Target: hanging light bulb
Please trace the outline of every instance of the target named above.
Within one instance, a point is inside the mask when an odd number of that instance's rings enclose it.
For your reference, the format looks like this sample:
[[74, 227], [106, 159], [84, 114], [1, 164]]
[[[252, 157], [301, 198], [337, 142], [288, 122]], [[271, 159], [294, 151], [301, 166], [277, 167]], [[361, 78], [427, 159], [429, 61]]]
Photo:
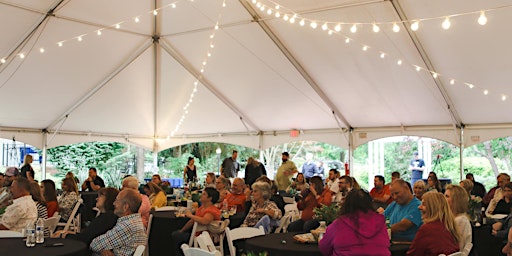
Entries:
[[23, 59], [25, 58], [25, 54], [24, 53], [20, 53], [19, 56], [22, 60]]
[[420, 71], [421, 69], [421, 67], [417, 66], [416, 67], [416, 71]]
[[484, 95], [488, 95], [489, 91], [488, 93], [488, 90], [485, 90], [483, 91]]
[[211, 57], [211, 53], [209, 51], [207, 54], [208, 57]]
[[97, 34], [98, 36], [102, 35], [102, 34], [101, 30], [97, 30]]
[[78, 42], [81, 42], [83, 40], [82, 37], [83, 36], [78, 36], [77, 39]]
[[44, 53], [45, 51], [45, 49], [41, 47], [40, 50], [39, 48], [40, 53]]
[[413, 31], [417, 31], [419, 27], [419, 21], [414, 21], [411, 25], [411, 30]]
[[153, 12], [153, 16], [154, 14], [156, 16], [158, 13], [159, 12], [155, 9]]
[[210, 37], [210, 39], [213, 39], [215, 34], [211, 34]]
[[140, 18], [139, 17], [135, 17], [134, 19], [135, 23], [139, 23], [140, 22]]
[[303, 19], [299, 22], [300, 26], [304, 26], [305, 24], [305, 20]]
[[272, 14], [272, 9], [269, 8], [267, 11], [267, 14], [270, 15]]
[[289, 20], [290, 23], [293, 24], [295, 23], [295, 17], [291, 17]]
[[483, 26], [484, 25], [487, 23], [487, 18], [485, 14], [485, 11], [481, 11], [480, 15], [478, 19], [478, 23]]
[[446, 30], [450, 28], [451, 24], [449, 17], [446, 17], [442, 24], [442, 28]]
[[226, 7], [226, 5], [225, 0], [222, 5], [222, 7]]
[[402, 60], [399, 59], [397, 62], [397, 65], [401, 66], [402, 64]]
[[346, 38], [345, 41], [345, 43], [348, 43], [346, 44], [350, 43], [350, 39], [348, 38]]
[[356, 33], [357, 31], [357, 25], [355, 24], [353, 24], [350, 29], [350, 30], [352, 33]]
[[316, 29], [317, 27], [317, 23], [314, 21], [313, 20], [310, 24], [311, 28]]
[[474, 85], [470, 83], [464, 83], [471, 89], [475, 88], [474, 87]]
[[502, 95], [501, 99], [503, 100], [501, 101], [505, 101], [507, 98], [507, 96], [506, 95]]
[[260, 8], [261, 11], [264, 11], [265, 10], [265, 6], [263, 4]]
[[385, 57], [385, 53], [381, 53], [380, 56], [381, 59], [384, 59]]
[[120, 29], [120, 24], [119, 23], [115, 25], [116, 30], [117, 29]]
[[338, 32], [341, 31], [341, 24], [337, 24], [334, 29], [336, 29], [334, 30]]
[[0, 61], [2, 64], [6, 63], [6, 59], [5, 58], [1, 58], [3, 59], [0, 59]]
[[328, 27], [327, 23], [324, 23], [322, 26], [322, 30], [324, 30], [324, 31], [328, 29]]
[[456, 84], [455, 83], [455, 80], [453, 79], [451, 79], [449, 83], [452, 85]]
[[362, 50], [365, 51], [369, 50], [368, 49], [368, 46], [364, 45], [366, 46], [363, 46]]
[[380, 30], [380, 28], [375, 22], [372, 27], [373, 32], [378, 33]]
[[215, 30], [218, 30], [219, 28], [219, 26], [217, 22], [216, 25], [214, 27]]
[[62, 47], [63, 46], [63, 42], [59, 42], [57, 43], [59, 47]]
[[256, 4], [257, 0], [252, 0], [252, 3], [255, 4]]
[[256, 5], [257, 8], [260, 8], [261, 7], [261, 3], [259, 2], [257, 2]]
[[171, 6], [173, 9], [176, 8], [176, 4], [174, 3], [172, 3]]
[[283, 20], [288, 21], [289, 17], [286, 13], [283, 17]]
[[276, 10], [279, 10], [280, 8], [279, 4], [278, 6], [277, 4], [275, 7]]
[[281, 14], [278, 12], [276, 12], [275, 15], [276, 18], [279, 18]]
[[400, 26], [395, 22], [394, 24], [393, 22], [393, 26], [392, 30], [397, 33], [398, 32], [400, 31]]
[[438, 74], [434, 72], [433, 71], [432, 75], [435, 80], [438, 76]]

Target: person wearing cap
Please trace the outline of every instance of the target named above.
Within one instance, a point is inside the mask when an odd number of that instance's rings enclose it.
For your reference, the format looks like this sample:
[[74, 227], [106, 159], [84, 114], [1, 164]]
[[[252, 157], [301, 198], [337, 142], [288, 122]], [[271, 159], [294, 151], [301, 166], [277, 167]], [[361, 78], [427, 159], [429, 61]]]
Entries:
[[37, 219], [38, 213], [37, 209], [36, 204], [33, 200], [30, 194], [30, 182], [26, 178], [20, 177], [13, 181], [10, 189], [12, 193], [13, 197], [13, 204], [7, 207], [4, 214], [2, 216], [0, 223], [0, 230], [10, 230], [14, 231], [21, 232], [24, 227], [29, 223], [33, 223]]
[[0, 212], [2, 212], [1, 210], [5, 209], [8, 205], [12, 204], [12, 194], [10, 188], [13, 181], [17, 178], [19, 174], [19, 170], [15, 167], [8, 167], [6, 170], [3, 180], [2, 184], [2, 188], [0, 188]]
[[282, 163], [280, 167], [278, 168], [275, 180], [277, 183], [279, 192], [280, 191], [285, 191], [288, 186], [290, 186], [291, 182], [291, 178], [294, 174], [298, 172], [297, 168], [294, 162], [290, 160], [289, 159], [289, 153], [287, 152], [283, 152], [282, 155]]
[[238, 173], [240, 169], [240, 165], [237, 161], [238, 150], [233, 150], [232, 156], [224, 159], [220, 168], [220, 174], [226, 178], [234, 178], [238, 176]]
[[418, 153], [416, 150], [413, 155], [414, 155], [414, 157], [411, 161], [410, 163], [409, 170], [412, 171], [411, 178], [411, 184], [415, 184], [416, 181], [422, 179], [423, 173], [423, 172], [425, 169], [425, 164], [423, 160], [419, 158]]

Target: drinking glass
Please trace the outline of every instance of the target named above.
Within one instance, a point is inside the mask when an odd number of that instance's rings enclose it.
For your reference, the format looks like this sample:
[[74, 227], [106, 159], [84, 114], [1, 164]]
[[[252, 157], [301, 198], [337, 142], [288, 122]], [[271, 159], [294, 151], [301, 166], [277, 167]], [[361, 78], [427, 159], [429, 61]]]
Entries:
[[232, 206], [230, 209], [230, 215], [235, 215], [237, 210], [237, 207], [236, 206]]

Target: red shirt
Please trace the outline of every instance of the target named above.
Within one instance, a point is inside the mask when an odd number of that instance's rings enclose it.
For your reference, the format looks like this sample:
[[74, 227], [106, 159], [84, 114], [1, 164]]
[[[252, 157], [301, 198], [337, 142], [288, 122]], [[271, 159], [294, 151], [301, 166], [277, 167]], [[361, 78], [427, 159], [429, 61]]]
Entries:
[[370, 191], [370, 196], [373, 198], [381, 198], [385, 196], [385, 195], [389, 195], [390, 196], [386, 202], [387, 206], [388, 205], [393, 201], [393, 199], [390, 195], [389, 185], [384, 185], [383, 190], [382, 188], [379, 192], [375, 187]]
[[302, 212], [301, 218], [303, 221], [307, 221], [312, 219], [314, 214], [313, 209], [316, 207], [322, 207], [320, 206], [325, 205], [329, 206], [331, 204], [332, 200], [332, 194], [331, 190], [327, 188], [322, 191], [322, 193], [318, 199], [317, 200], [313, 194], [314, 193], [309, 193], [304, 199], [299, 201], [297, 205], [298, 209], [303, 211]]
[[215, 221], [216, 220], [221, 220], [221, 213], [219, 209], [213, 205], [209, 206], [211, 207], [205, 208], [202, 206], [197, 209], [195, 215], [200, 217], [204, 217], [206, 213], [209, 213], [213, 215]]
[[58, 205], [57, 201], [49, 201], [48, 203], [47, 201], [47, 206], [48, 218], [53, 217], [54, 213], [58, 211]]
[[232, 194], [228, 194], [225, 198], [227, 200], [228, 206], [228, 207], [235, 206], [237, 207], [237, 213], [246, 211], [245, 210], [245, 204], [246, 198], [245, 194], [236, 194], [230, 193]]
[[432, 222], [423, 224], [419, 229], [412, 243], [410, 248], [407, 253], [407, 255], [422, 256], [436, 256], [442, 254], [448, 255], [459, 251], [459, 246], [452, 235], [445, 227], [443, 223], [438, 220]]

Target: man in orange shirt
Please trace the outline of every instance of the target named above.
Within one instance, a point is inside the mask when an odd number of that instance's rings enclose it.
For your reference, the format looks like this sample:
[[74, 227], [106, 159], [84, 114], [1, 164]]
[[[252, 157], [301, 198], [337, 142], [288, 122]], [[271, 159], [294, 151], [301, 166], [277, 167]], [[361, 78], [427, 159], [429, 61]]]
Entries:
[[229, 210], [232, 206], [237, 206], [237, 213], [246, 211], [245, 210], [245, 206], [246, 196], [243, 192], [244, 192], [244, 187], [245, 181], [241, 178], [235, 178], [232, 184], [231, 193], [226, 196], [225, 199], [227, 202]]
[[389, 186], [390, 185], [385, 185], [385, 181], [384, 177], [380, 175], [376, 175], [374, 179], [374, 187], [370, 192], [370, 196], [372, 197], [374, 204], [375, 209], [381, 207], [385, 209], [393, 200], [390, 193]]

